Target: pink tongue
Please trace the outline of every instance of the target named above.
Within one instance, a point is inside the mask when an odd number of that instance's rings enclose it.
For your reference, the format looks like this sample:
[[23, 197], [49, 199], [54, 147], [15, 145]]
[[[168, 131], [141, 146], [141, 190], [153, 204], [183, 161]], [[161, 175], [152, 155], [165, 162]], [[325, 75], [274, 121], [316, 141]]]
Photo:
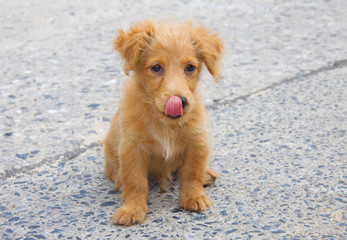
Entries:
[[180, 98], [176, 96], [173, 96], [169, 98], [166, 104], [166, 107], [165, 114], [172, 117], [176, 117], [183, 114], [182, 102]]

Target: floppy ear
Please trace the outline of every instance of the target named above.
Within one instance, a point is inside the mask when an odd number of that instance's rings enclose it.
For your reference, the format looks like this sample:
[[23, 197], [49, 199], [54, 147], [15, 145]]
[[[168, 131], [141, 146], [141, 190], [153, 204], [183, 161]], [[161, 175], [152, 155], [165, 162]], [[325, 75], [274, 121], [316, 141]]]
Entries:
[[119, 52], [124, 61], [124, 67], [123, 65], [124, 72], [128, 75], [130, 71], [134, 69], [141, 53], [141, 51], [146, 45], [149, 41], [151, 36], [154, 32], [154, 24], [150, 21], [145, 21], [145, 22], [134, 24], [136, 25], [131, 26], [129, 32], [125, 32], [119, 29], [117, 38], [114, 41], [114, 49]]
[[217, 82], [220, 80], [221, 76], [219, 68], [220, 63], [223, 50], [222, 40], [218, 36], [217, 34], [211, 34], [206, 28], [201, 26], [194, 31], [193, 36], [195, 42], [197, 46], [202, 59], [211, 75], [213, 76], [215, 81]]

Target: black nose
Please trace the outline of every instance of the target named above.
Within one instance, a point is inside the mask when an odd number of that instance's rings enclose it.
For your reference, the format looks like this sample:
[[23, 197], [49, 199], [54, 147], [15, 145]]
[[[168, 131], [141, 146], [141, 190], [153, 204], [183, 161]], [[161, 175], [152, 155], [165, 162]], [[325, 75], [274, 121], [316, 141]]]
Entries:
[[184, 97], [178, 97], [181, 99], [182, 103], [182, 107], [184, 108], [188, 103], [186, 98]]

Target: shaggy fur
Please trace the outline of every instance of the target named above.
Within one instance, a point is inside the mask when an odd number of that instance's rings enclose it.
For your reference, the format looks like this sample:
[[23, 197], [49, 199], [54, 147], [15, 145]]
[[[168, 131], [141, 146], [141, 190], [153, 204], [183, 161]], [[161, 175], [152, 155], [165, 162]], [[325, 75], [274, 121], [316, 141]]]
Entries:
[[[157, 181], [162, 192], [167, 181], [171, 179], [172, 174], [177, 171], [180, 185], [179, 206], [190, 211], [202, 211], [212, 204], [205, 194], [203, 186], [214, 182], [218, 174], [212, 170], [206, 168], [209, 154], [209, 147], [207, 129], [203, 104], [196, 87], [204, 63], [216, 82], [220, 79], [219, 63], [223, 48], [221, 41], [216, 34], [212, 34], [204, 27], [195, 27], [191, 24], [177, 25], [161, 24], [145, 21], [132, 26], [128, 32], [120, 30], [113, 46], [120, 54], [124, 61], [124, 70], [126, 74], [133, 73], [126, 85], [124, 94], [118, 110], [112, 121], [112, 125], [104, 142], [105, 162], [106, 175], [114, 181], [116, 190], [122, 189], [123, 204], [114, 214], [112, 219], [115, 224], [124, 225], [130, 225], [143, 222], [146, 218], [148, 190], [148, 178]], [[174, 119], [165, 115], [165, 104], [171, 96], [184, 96], [187, 100], [183, 115]], [[155, 65], [161, 65], [161, 71], [157, 72], [152, 70]], [[196, 68], [192, 71], [187, 70], [187, 65], [192, 65]]]

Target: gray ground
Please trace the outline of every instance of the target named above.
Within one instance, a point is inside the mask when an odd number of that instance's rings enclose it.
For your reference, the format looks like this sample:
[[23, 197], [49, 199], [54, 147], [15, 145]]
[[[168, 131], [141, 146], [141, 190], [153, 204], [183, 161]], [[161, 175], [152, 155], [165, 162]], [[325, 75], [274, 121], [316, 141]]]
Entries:
[[[2, 1], [0, 9], [0, 140], [1, 147], [0, 172], [0, 239], [254, 239], [347, 239], [346, 135], [347, 97], [347, 1], [293, 1], [243, 0], [141, 1], [38, 1]], [[120, 58], [111, 50], [111, 42], [118, 28], [123, 28], [147, 16], [157, 20], [191, 20], [198, 24], [203, 24], [221, 34], [227, 50], [224, 57], [223, 78], [219, 84], [214, 83], [208, 73], [204, 74], [200, 87], [206, 103], [211, 125], [211, 144], [213, 148], [210, 165], [222, 174], [215, 185], [205, 189], [215, 205], [201, 213], [189, 213], [178, 209], [178, 187], [176, 182], [172, 183], [167, 194], [160, 194], [157, 187], [152, 183], [149, 198], [149, 212], [145, 224], [129, 227], [114, 226], [109, 218], [121, 203], [120, 195], [112, 191], [113, 183], [104, 176], [102, 147], [98, 143], [103, 138], [119, 102], [124, 78]]]

